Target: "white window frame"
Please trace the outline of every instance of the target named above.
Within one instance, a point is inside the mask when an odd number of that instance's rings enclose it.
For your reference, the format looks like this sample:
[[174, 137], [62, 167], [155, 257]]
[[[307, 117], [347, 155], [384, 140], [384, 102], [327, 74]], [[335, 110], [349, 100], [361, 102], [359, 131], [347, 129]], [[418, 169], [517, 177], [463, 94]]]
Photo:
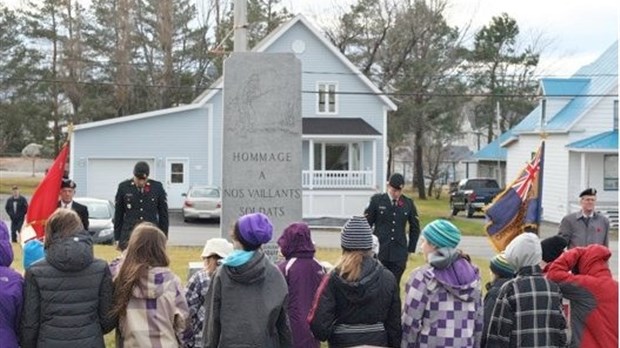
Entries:
[[[326, 145], [346, 145], [348, 153], [348, 164], [349, 168], [344, 171], [364, 171], [364, 149], [363, 142], [349, 142], [329, 141], [325, 142], [315, 141], [312, 146], [320, 145], [320, 154], [313, 150], [313, 155], [316, 157], [318, 154], [320, 157], [320, 168], [315, 168], [315, 158], [312, 159], [312, 166], [311, 170], [316, 171], [325, 171], [326, 165]], [[359, 151], [359, 162], [359, 168], [355, 169], [351, 169], [353, 162], [353, 148], [354, 144], [357, 144]]]
[[[338, 82], [334, 81], [317, 81], [316, 86], [316, 102], [315, 104], [316, 114], [321, 115], [334, 115], [338, 114], [339, 109]], [[329, 86], [334, 86], [334, 111], [329, 111]], [[323, 111], [320, 110], [320, 98], [322, 90], [327, 90], [326, 96], [327, 100], [325, 105], [327, 110]]]
[[[604, 155], [603, 162], [603, 181], [604, 191], [618, 191], [618, 174], [617, 170], [618, 162], [618, 155], [614, 154]], [[610, 175], [614, 173], [608, 173], [608, 170], [613, 170], [608, 168], [608, 157], [612, 163], [616, 165], [616, 170], [615, 177]], [[615, 184], [614, 182], [615, 179]]]

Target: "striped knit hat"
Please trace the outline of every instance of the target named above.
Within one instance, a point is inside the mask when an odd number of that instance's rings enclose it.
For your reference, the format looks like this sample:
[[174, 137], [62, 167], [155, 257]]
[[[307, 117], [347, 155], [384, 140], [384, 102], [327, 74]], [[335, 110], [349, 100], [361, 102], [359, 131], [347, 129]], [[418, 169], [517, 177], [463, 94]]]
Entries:
[[341, 247], [345, 250], [371, 250], [373, 242], [371, 229], [365, 217], [359, 216], [353, 216], [344, 226], [341, 235]]
[[493, 257], [490, 261], [490, 268], [492, 272], [496, 274], [501, 278], [513, 278], [515, 273], [513, 268], [506, 260], [504, 252], [501, 252]]
[[451, 248], [456, 248], [460, 241], [461, 237], [461, 231], [453, 224], [447, 220], [439, 219], [433, 221], [425, 226], [422, 232], [425, 239], [431, 244], [438, 248], [448, 247]]

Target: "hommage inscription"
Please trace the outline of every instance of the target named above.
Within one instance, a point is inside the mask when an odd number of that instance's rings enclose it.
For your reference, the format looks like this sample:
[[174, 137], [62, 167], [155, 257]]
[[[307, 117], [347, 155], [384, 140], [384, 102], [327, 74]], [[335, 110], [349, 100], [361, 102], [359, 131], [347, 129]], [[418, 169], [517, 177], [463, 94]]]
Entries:
[[301, 160], [302, 156], [301, 135], [301, 64], [292, 54], [235, 53], [225, 61], [224, 72], [224, 102], [222, 170], [222, 236], [228, 237], [230, 229], [239, 217], [246, 214], [260, 212], [270, 217], [274, 226], [274, 238], [275, 240], [290, 223], [301, 220], [302, 214]]

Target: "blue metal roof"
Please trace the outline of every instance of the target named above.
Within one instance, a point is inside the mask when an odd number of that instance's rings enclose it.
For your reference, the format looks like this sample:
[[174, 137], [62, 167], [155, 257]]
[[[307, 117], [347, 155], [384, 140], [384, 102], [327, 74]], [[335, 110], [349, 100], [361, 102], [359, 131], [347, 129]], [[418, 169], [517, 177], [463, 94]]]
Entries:
[[[544, 127], [544, 131], [567, 131], [576, 121], [605, 95], [617, 88], [618, 82], [618, 41], [616, 41], [594, 62], [579, 69], [570, 79], [541, 79], [541, 89], [545, 96], [574, 95], [578, 94], [584, 96], [574, 96], [568, 104], [554, 115], [548, 115], [547, 123]], [[539, 105], [518, 124], [513, 129], [514, 134], [540, 131], [540, 124], [541, 106]], [[580, 90], [576, 93], [564, 93], [570, 91], [574, 92]], [[565, 80], [561, 84], [559, 80]]]
[[507, 156], [507, 149], [499, 145], [504, 142], [512, 136], [512, 132], [513, 131], [509, 130], [502, 134], [496, 139], [474, 154], [473, 158], [479, 161], [505, 161]]
[[617, 152], [618, 150], [618, 129], [606, 132], [595, 135], [566, 145], [566, 147], [571, 149], [592, 150], [611, 150]]
[[540, 82], [540, 86], [543, 95], [548, 96], [564, 96], [571, 97], [579, 94], [590, 81], [592, 79], [586, 78], [572, 78], [568, 79], [552, 78], [543, 78]]

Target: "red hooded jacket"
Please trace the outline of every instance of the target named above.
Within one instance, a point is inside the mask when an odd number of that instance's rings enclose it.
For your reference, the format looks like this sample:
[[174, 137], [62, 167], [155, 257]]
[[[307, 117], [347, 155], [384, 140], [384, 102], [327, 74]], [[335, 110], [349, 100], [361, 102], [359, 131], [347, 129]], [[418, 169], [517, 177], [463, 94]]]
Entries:
[[[601, 245], [590, 245], [586, 247], [574, 248], [564, 252], [561, 256], [548, 266], [547, 278], [560, 284], [563, 296], [571, 301], [571, 319], [572, 339], [571, 346], [580, 347], [618, 347], [618, 282], [613, 279], [607, 262], [611, 256], [610, 250]], [[574, 266], [578, 268], [579, 274], [570, 273]]]

